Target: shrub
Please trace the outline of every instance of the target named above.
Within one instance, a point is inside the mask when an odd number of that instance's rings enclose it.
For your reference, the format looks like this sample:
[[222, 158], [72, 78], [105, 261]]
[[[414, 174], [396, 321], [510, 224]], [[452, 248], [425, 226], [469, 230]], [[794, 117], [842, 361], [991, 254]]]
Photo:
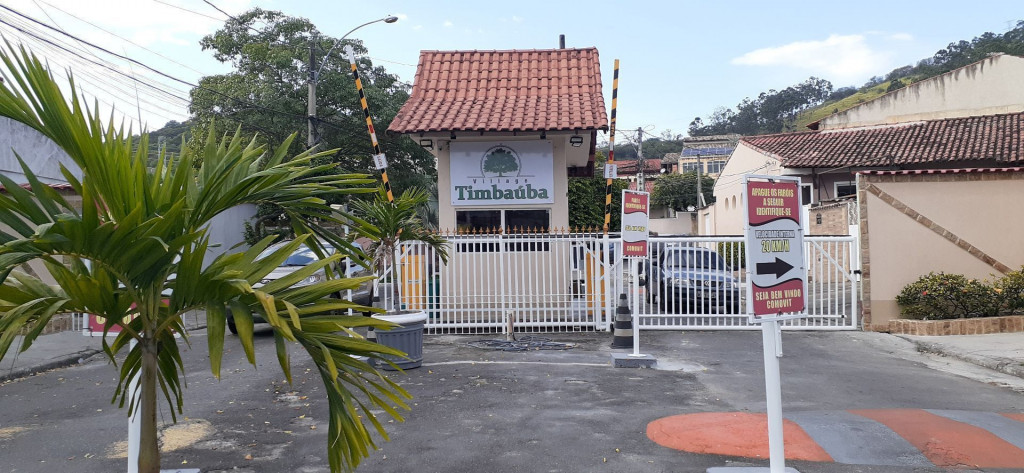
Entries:
[[999, 279], [994, 284], [994, 289], [1002, 300], [1002, 306], [1005, 311], [1009, 313], [1014, 313], [1018, 311], [1024, 310], [1024, 266], [1020, 270], [1011, 272]]
[[734, 270], [738, 270], [745, 267], [745, 246], [744, 242], [719, 242], [717, 245], [717, 251], [729, 266]]
[[1001, 292], [989, 284], [957, 274], [930, 273], [903, 288], [895, 300], [901, 309], [901, 314], [904, 318], [932, 320], [993, 316], [998, 315], [1003, 299]]

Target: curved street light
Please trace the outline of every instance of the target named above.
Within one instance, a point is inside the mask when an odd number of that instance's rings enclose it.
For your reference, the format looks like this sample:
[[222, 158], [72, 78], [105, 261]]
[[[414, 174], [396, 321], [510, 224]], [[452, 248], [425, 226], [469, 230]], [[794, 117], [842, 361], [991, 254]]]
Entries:
[[348, 35], [363, 27], [377, 22], [394, 23], [398, 21], [398, 17], [389, 15], [385, 17], [364, 23], [353, 28], [342, 36], [338, 41], [336, 41], [328, 51], [324, 60], [313, 77], [314, 81], [318, 80], [321, 72], [327, 61], [332, 51], [347, 38]]
[[[347, 38], [348, 35], [363, 27], [377, 22], [394, 23], [398, 21], [398, 17], [389, 15], [385, 17], [370, 21], [357, 26], [346, 33], [337, 41], [332, 45], [322, 63], [316, 71], [310, 74], [308, 86], [308, 99], [307, 103], [308, 117], [308, 129], [307, 144], [309, 148], [314, 147], [318, 141], [315, 124], [316, 120], [316, 87], [321, 72], [328, 60], [332, 51]], [[310, 70], [315, 66], [314, 47], [315, 41], [311, 40], [310, 51]]]

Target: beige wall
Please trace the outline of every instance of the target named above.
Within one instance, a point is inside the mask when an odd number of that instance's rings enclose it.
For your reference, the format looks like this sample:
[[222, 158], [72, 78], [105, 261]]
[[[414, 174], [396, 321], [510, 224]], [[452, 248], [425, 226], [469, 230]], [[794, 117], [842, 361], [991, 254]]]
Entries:
[[820, 123], [820, 129], [844, 128], [947, 118], [1020, 112], [1024, 110], [1024, 87], [1020, 86], [1024, 73], [1024, 58], [1006, 55], [991, 57], [957, 70], [916, 83], [825, 118]]
[[[567, 166], [586, 166], [589, 158], [590, 132], [579, 134], [585, 140], [581, 147], [572, 147], [568, 142], [573, 133], [547, 133], [546, 138], [553, 143], [553, 163], [551, 171], [554, 178], [554, 203], [546, 205], [512, 205], [500, 207], [471, 206], [458, 209], [475, 210], [533, 209], [549, 208], [552, 228], [569, 227], [567, 195], [568, 191]], [[447, 135], [430, 137], [434, 142], [433, 153], [437, 159], [438, 181], [438, 206], [439, 228], [443, 231], [456, 229], [455, 216], [456, 208], [452, 206], [449, 145], [451, 141]], [[538, 134], [516, 136], [497, 134], [488, 134], [481, 136], [477, 135], [464, 137], [460, 134], [456, 140], [465, 142], [516, 141], [529, 141], [541, 139]], [[414, 135], [413, 139], [420, 139]]]
[[742, 235], [744, 221], [743, 210], [743, 174], [781, 175], [782, 171], [778, 161], [740, 142], [716, 182], [714, 189], [715, 203], [698, 212], [698, 227], [700, 235]]
[[[1020, 269], [1024, 262], [1024, 245], [1020, 244], [1020, 235], [1024, 233], [1024, 219], [1020, 218], [1020, 203], [1024, 201], [1024, 172], [1002, 172], [881, 176], [873, 175], [859, 175], [859, 184], [861, 251], [863, 278], [864, 328], [870, 330], [886, 330], [888, 321], [900, 315], [894, 299], [904, 286], [931, 272], [941, 272], [963, 274], [973, 278], [990, 279], [996, 268], [968, 252], [967, 245], [974, 245], [976, 255], [990, 258], [1014, 269]], [[868, 189], [868, 183], [889, 196], [876, 195]], [[906, 214], [907, 212], [929, 225], [923, 225]]]
[[649, 225], [650, 231], [662, 235], [691, 235], [697, 232], [695, 215], [698, 215], [693, 212], [676, 212], [675, 217], [665, 218], [649, 218]]
[[[808, 209], [808, 219], [806, 226], [810, 235], [849, 235], [850, 227], [850, 207], [857, 204], [854, 202], [844, 202], [842, 203], [834, 203], [819, 207], [813, 207]], [[818, 216], [822, 221], [818, 224]]]

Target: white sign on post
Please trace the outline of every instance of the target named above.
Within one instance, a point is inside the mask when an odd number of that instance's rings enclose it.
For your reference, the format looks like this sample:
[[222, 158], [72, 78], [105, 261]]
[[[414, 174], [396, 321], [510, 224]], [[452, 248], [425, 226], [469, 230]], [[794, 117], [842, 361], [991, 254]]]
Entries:
[[375, 166], [377, 170], [381, 170], [386, 169], [388, 165], [386, 157], [384, 153], [381, 153], [373, 156]]
[[780, 320], [806, 316], [806, 270], [803, 258], [803, 231], [801, 223], [800, 178], [748, 175], [743, 179], [745, 216], [745, 248], [748, 286], [747, 291], [747, 303], [750, 323], [761, 323], [764, 361], [769, 445], [770, 473], [782, 473], [795, 470], [785, 468], [780, 366], [779, 359], [782, 355]]

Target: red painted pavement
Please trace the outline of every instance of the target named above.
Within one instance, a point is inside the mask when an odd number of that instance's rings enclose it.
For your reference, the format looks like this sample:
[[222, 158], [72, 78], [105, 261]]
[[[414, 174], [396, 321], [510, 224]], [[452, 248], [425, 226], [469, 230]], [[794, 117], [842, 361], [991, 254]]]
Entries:
[[[769, 457], [767, 418], [765, 414], [735, 413], [701, 413], [672, 416], [656, 420], [648, 424], [647, 435], [651, 440], [665, 447], [696, 453], [765, 458]], [[786, 459], [830, 462], [834, 460], [796, 424], [784, 419], [783, 433]]]
[[956, 421], [918, 409], [886, 409], [882, 410], [852, 410], [848, 412], [877, 421], [885, 425], [916, 447], [935, 465], [945, 467], [965, 466], [975, 468], [1019, 468], [1024, 465], [1024, 451], [981, 428]]

